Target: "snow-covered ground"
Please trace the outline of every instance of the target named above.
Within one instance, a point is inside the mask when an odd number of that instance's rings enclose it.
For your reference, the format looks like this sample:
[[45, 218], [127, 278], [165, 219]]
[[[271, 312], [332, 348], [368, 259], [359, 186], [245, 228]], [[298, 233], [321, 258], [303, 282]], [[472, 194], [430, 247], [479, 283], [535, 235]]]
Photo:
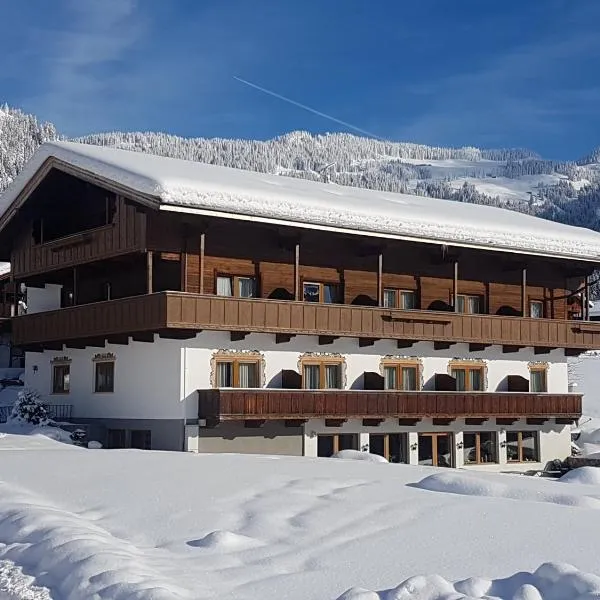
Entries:
[[350, 460], [232, 455], [203, 455], [126, 450], [84, 450], [38, 436], [7, 434], [0, 437], [0, 599], [67, 600], [89, 599], [132, 600], [220, 599], [359, 600], [457, 600], [465, 598], [580, 600], [600, 597], [597, 542], [600, 537], [600, 485], [586, 479], [560, 482], [514, 475], [480, 474]]

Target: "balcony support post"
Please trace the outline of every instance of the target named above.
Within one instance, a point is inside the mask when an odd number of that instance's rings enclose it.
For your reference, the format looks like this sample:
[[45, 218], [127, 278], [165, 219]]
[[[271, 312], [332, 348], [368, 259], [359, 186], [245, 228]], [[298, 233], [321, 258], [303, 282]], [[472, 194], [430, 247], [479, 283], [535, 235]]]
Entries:
[[523, 267], [522, 272], [522, 279], [521, 296], [521, 300], [522, 316], [525, 317], [529, 316], [527, 309], [527, 269]]
[[77, 267], [73, 267], [73, 305], [77, 305], [78, 301], [78, 282], [77, 271]]
[[147, 262], [147, 293], [152, 295], [153, 291], [153, 253], [150, 249], [146, 254]]
[[458, 261], [454, 261], [453, 285], [453, 304], [454, 312], [458, 312]]
[[205, 264], [205, 233], [203, 232], [200, 236], [200, 246], [199, 269], [199, 294], [204, 294], [204, 286]]
[[590, 283], [588, 274], [587, 276], [586, 274], [584, 282], [584, 288], [582, 298], [582, 319], [585, 321], [589, 320], [589, 283]]
[[296, 242], [295, 246], [294, 267], [294, 298], [297, 302], [301, 300], [300, 295], [300, 244]]
[[383, 253], [380, 252], [378, 255], [378, 260], [377, 283], [377, 300], [378, 306], [383, 306]]

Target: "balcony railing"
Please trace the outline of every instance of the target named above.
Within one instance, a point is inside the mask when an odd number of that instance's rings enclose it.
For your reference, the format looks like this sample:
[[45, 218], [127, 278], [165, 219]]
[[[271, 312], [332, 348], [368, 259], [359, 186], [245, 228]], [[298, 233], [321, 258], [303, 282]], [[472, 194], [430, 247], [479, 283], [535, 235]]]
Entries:
[[403, 310], [336, 304], [321, 304], [263, 299], [238, 299], [178, 292], [162, 292], [21, 316], [13, 320], [13, 338], [16, 345], [44, 345], [62, 341], [106, 338], [115, 334], [130, 335], [142, 332], [194, 332], [206, 329], [234, 332], [239, 335], [253, 332], [281, 334], [280, 342], [294, 335], [312, 335], [320, 337], [320, 343], [327, 343], [336, 337], [358, 337], [365, 345], [379, 339], [395, 339], [409, 344], [420, 340], [444, 343], [467, 342], [478, 346], [496, 344], [514, 349], [519, 347], [566, 348], [580, 350], [600, 348], [600, 322], [575, 321], [414, 310]]
[[199, 398], [198, 417], [215, 422], [226, 420], [293, 420], [314, 418], [327, 419], [356, 418], [370, 419], [383, 418], [415, 419], [430, 418], [452, 419], [459, 418], [535, 418], [540, 419], [555, 418], [567, 421], [577, 419], [581, 416], [582, 396], [573, 394], [490, 392], [422, 392], [351, 390], [322, 390], [242, 389], [212, 389], [198, 391]]

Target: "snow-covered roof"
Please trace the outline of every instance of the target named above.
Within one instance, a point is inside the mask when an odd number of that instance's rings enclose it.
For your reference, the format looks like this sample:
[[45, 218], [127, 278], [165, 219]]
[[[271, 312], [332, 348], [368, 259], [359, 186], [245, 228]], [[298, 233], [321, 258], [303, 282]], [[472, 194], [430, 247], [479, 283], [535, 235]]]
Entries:
[[417, 240], [600, 262], [600, 233], [586, 229], [573, 227], [498, 208], [409, 195], [369, 190], [267, 174], [104, 147], [67, 142], [49, 142], [42, 146], [0, 199], [0, 210], [3, 214], [19, 198], [27, 183], [48, 158], [54, 158], [78, 170], [108, 181], [154, 201], [159, 209], [220, 215], [232, 218], [349, 232], [375, 236]]

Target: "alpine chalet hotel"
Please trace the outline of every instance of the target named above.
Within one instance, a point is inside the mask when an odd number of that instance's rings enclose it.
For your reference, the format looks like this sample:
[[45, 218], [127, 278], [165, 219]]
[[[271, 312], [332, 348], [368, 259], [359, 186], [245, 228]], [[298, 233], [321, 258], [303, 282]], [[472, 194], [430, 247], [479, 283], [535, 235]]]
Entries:
[[89, 426], [90, 436], [112, 447], [326, 456], [346, 448], [381, 454], [392, 462], [519, 471], [570, 455], [570, 426], [581, 416], [581, 396], [568, 393], [567, 357], [600, 346], [600, 323], [588, 320], [586, 285], [600, 264], [600, 234], [494, 208], [320, 183], [74, 143], [48, 143], [41, 148], [4, 195], [0, 225], [0, 260], [10, 261], [14, 285], [27, 289], [26, 313], [11, 319], [13, 343], [26, 351], [26, 385], [38, 390], [49, 404], [72, 406], [72, 421]]

